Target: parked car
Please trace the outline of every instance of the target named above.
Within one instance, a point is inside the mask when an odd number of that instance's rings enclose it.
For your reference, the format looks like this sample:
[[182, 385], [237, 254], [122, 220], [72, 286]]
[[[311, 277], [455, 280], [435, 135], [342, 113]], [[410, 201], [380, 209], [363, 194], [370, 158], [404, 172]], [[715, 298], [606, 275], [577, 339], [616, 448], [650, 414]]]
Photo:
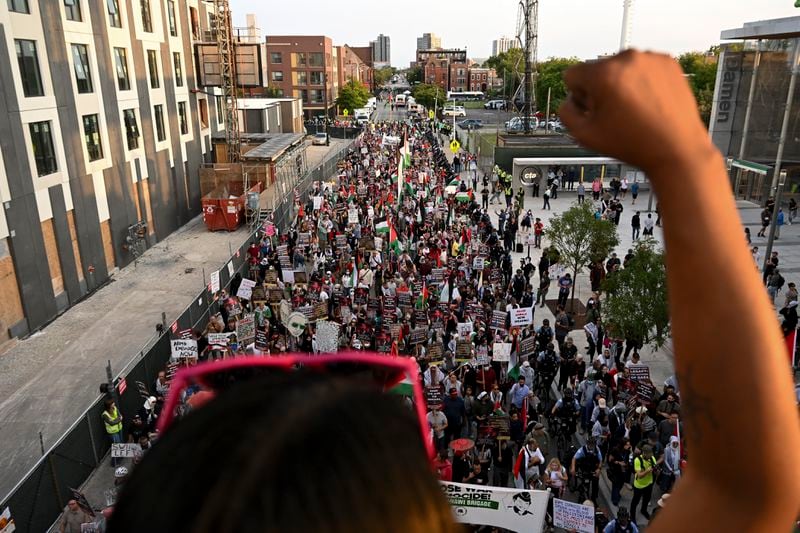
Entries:
[[[505, 123], [506, 131], [513, 133], [524, 132], [524, 123], [522, 117], [515, 117]], [[530, 130], [536, 130], [539, 126], [539, 122], [537, 118], [531, 116], [529, 123]]]
[[322, 132], [318, 133], [316, 133], [312, 138], [312, 145], [325, 145], [327, 144], [328, 136], [326, 133]]
[[482, 128], [483, 125], [481, 120], [477, 119], [464, 119], [456, 124], [462, 129], [475, 129]]
[[484, 109], [506, 109], [508, 103], [504, 100], [490, 100], [484, 104]]
[[466, 117], [466, 112], [464, 106], [448, 106], [443, 108], [442, 112], [442, 116], [449, 117]]

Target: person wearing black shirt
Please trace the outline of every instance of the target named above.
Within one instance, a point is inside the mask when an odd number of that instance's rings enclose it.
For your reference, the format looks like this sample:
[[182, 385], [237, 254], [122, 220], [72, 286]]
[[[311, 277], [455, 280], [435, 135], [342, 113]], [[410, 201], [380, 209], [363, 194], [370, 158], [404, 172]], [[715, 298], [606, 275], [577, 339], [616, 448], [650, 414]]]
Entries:
[[475, 461], [471, 472], [464, 476], [462, 482], [468, 484], [473, 484], [487, 486], [489, 485], [488, 478], [488, 473], [484, 471], [479, 461]]
[[496, 441], [492, 450], [493, 466], [493, 476], [492, 485], [500, 487], [509, 487], [509, 477], [512, 467], [513, 459], [512, 450], [508, 445], [508, 441]]
[[633, 217], [631, 222], [632, 230], [633, 240], [638, 240], [641, 226], [640, 212], [638, 210]]

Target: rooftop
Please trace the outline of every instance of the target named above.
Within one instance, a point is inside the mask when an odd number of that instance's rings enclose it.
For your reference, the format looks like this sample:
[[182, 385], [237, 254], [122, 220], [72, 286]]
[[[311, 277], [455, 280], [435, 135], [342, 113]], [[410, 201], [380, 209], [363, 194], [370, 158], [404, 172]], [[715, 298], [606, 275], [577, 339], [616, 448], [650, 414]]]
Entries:
[[765, 39], [776, 39], [794, 37], [800, 37], [800, 16], [750, 22], [745, 23], [742, 28], [731, 29], [722, 31], [720, 36], [721, 40]]
[[[281, 133], [277, 134], [261, 133], [241, 133], [241, 141], [250, 144], [254, 144], [261, 141], [261, 144], [241, 156], [241, 160], [250, 160], [269, 161], [279, 158], [286, 150], [303, 141], [305, 135], [301, 133]], [[224, 139], [224, 132], [213, 136], [214, 139]]]

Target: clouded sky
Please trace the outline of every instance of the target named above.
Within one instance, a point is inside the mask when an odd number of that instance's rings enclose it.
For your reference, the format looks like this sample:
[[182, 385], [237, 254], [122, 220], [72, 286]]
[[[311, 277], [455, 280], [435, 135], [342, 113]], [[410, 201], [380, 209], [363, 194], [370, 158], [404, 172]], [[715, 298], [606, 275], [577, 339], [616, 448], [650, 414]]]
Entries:
[[[390, 36], [392, 65], [405, 69], [413, 59], [417, 38], [427, 31], [441, 36], [443, 47], [466, 48], [470, 58], [487, 58], [491, 53], [492, 40], [504, 35], [515, 37], [518, 2], [511, 0], [462, 0], [458, 1], [422, 0], [372, 1], [340, 0], [258, 1], [250, 0], [231, 0], [235, 26], [244, 26], [245, 13], [255, 13], [262, 36], [269, 34], [326, 35], [332, 38], [335, 45], [365, 46], [380, 33]], [[692, 50], [703, 50], [718, 42], [721, 30], [742, 26], [743, 22], [800, 15], [800, 9], [793, 8], [794, 0], [634, 0], [632, 44], [637, 47], [676, 53]], [[616, 51], [619, 44], [623, 0], [540, 0], [539, 27], [539, 57], [566, 56], [589, 58]]]

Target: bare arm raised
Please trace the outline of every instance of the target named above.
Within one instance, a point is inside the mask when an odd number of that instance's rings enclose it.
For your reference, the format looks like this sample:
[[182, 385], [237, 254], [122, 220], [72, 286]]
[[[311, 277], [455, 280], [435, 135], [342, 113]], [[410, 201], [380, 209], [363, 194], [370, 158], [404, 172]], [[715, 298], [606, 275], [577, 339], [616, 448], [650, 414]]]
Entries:
[[[691, 457], [690, 465], [669, 504], [651, 527], [652, 531], [788, 531], [800, 510], [800, 428], [780, 330], [739, 229], [740, 224], [722, 159], [711, 143], [697, 113], [695, 102], [678, 64], [667, 56], [629, 51], [608, 60], [576, 66], [565, 74], [571, 94], [561, 109], [561, 117], [576, 139], [586, 146], [635, 165], [646, 172], [659, 197], [667, 252], [666, 261], [676, 369], [681, 387], [682, 410]], [[749, 459], [742, 460], [742, 448], [747, 447]], [[742, 442], [742, 428], [752, 437]]]

